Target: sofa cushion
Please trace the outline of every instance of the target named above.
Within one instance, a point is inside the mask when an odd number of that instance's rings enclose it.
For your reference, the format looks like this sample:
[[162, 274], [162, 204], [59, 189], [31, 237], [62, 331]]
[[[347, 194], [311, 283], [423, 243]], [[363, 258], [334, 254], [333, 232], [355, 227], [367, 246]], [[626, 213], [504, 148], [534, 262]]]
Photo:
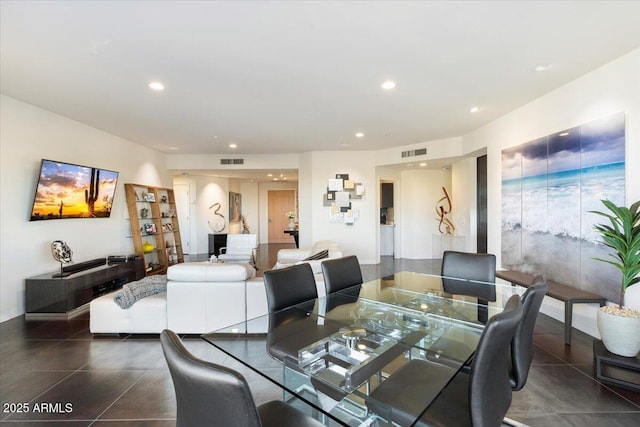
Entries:
[[184, 282], [229, 282], [244, 281], [255, 276], [255, 270], [250, 264], [228, 263], [212, 263], [205, 261], [203, 262], [192, 262], [177, 264], [170, 267], [167, 272], [167, 277], [169, 281]]
[[114, 296], [117, 290], [92, 300], [90, 304], [90, 332], [95, 333], [158, 333], [167, 328], [167, 302], [166, 293], [161, 293], [149, 296], [141, 300], [129, 308], [124, 310], [119, 307], [114, 301]]

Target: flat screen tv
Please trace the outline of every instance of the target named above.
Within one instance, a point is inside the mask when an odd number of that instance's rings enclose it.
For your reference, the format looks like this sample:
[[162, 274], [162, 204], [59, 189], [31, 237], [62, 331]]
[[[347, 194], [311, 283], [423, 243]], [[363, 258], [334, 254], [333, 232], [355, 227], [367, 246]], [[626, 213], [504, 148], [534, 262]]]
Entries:
[[110, 217], [118, 176], [118, 172], [91, 167], [44, 159], [41, 163], [39, 177], [30, 218], [30, 221], [73, 218], [106, 218]]

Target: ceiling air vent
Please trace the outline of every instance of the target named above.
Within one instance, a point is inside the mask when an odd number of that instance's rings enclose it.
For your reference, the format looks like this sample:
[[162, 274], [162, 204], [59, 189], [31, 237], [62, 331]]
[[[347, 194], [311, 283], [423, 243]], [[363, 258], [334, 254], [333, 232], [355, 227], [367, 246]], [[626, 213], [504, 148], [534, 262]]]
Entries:
[[221, 159], [220, 162], [223, 165], [240, 165], [244, 164], [244, 159]]
[[427, 154], [427, 149], [425, 148], [420, 148], [422, 149], [411, 150], [402, 152], [402, 158], [409, 157], [418, 156]]

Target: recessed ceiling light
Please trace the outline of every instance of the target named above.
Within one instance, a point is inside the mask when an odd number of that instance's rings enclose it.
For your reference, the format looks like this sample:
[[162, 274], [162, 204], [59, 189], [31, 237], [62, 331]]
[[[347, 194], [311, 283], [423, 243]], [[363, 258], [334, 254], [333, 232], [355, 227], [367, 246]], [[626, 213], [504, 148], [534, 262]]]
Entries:
[[272, 177], [274, 175], [270, 173], [266, 175], [269, 177]]
[[278, 181], [278, 178], [273, 178], [273, 181]]
[[388, 90], [394, 89], [396, 87], [396, 83], [393, 81], [389, 80], [384, 82], [383, 82], [381, 86], [383, 89]]
[[541, 64], [536, 66], [535, 65], [534, 70], [537, 72], [543, 72], [548, 70], [552, 67], [551, 66], [550, 64]]
[[427, 163], [420, 163], [419, 165], [420, 167], [424, 167], [427, 166]]
[[230, 148], [234, 149], [237, 148], [237, 144], [233, 143], [230, 143], [229, 145], [229, 149]]
[[475, 106], [471, 108], [470, 111], [471, 113], [475, 113], [479, 111], [479, 107]]
[[568, 136], [569, 134], [569, 132], [563, 132], [558, 135], [560, 136]]
[[163, 91], [165, 88], [164, 84], [158, 81], [153, 81], [149, 83], [149, 88], [155, 91]]
[[172, 147], [168, 147], [169, 150], [178, 150], [178, 147], [170, 146]]
[[354, 135], [358, 138], [360, 138], [364, 137], [364, 133], [360, 132], [358, 132]]

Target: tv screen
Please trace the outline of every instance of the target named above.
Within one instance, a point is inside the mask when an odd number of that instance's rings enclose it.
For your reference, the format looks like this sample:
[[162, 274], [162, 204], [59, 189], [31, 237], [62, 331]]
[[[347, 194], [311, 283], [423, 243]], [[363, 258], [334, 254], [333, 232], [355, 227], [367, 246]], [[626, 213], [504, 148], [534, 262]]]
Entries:
[[40, 172], [30, 219], [31, 221], [42, 220], [74, 218], [106, 218], [110, 216], [118, 176], [118, 172], [85, 166], [43, 159], [41, 163]]

